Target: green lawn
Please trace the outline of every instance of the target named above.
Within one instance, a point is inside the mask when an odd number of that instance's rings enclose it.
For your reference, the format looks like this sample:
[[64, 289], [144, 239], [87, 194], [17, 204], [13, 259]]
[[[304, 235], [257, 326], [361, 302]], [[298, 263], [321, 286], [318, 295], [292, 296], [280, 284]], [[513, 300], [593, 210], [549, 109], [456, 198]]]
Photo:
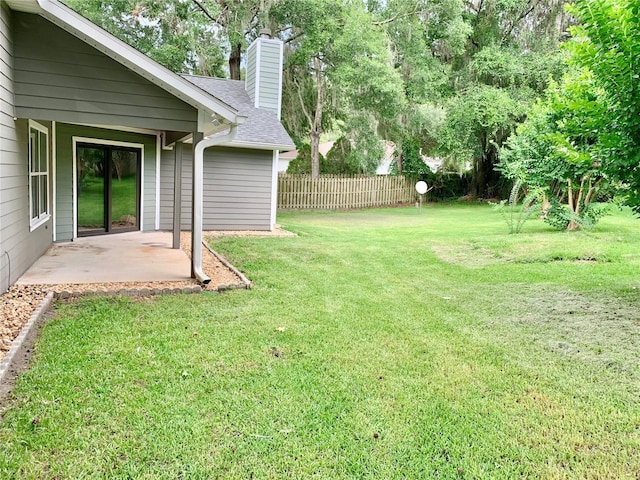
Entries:
[[2, 408], [0, 468], [1, 478], [222, 478], [327, 478], [504, 478], [637, 478], [640, 463], [640, 223], [625, 212], [605, 217], [593, 232], [560, 233], [533, 219], [520, 235], [509, 235], [500, 214], [483, 205], [429, 205], [422, 208], [381, 209], [341, 213], [281, 214], [278, 221], [298, 238], [225, 238], [212, 244], [255, 282], [254, 290], [142, 300], [97, 298], [58, 306], [57, 316], [44, 328], [31, 370], [21, 377], [10, 403]]

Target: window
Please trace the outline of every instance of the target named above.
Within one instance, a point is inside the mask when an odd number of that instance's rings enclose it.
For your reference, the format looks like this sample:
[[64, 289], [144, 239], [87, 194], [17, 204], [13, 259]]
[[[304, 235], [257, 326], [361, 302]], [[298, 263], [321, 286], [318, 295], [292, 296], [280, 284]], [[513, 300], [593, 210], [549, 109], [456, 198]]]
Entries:
[[31, 231], [48, 220], [49, 216], [49, 187], [48, 164], [49, 157], [48, 128], [30, 120], [29, 125], [29, 197], [30, 223]]

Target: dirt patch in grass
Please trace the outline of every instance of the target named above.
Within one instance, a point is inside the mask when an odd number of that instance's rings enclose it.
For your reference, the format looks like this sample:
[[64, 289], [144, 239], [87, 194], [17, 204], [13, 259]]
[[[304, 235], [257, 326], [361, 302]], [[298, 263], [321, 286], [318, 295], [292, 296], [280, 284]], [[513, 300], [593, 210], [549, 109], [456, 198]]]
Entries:
[[484, 266], [494, 264], [502, 260], [496, 257], [489, 249], [475, 247], [468, 243], [455, 245], [436, 245], [432, 247], [432, 250], [441, 261], [454, 265], [461, 266]]
[[454, 265], [474, 267], [508, 263], [521, 264], [544, 264], [556, 262], [564, 262], [584, 264], [601, 263], [608, 263], [612, 261], [606, 254], [599, 252], [550, 252], [546, 247], [528, 243], [522, 244], [507, 244], [503, 245], [493, 244], [485, 245], [479, 242], [471, 242], [449, 245], [435, 245], [431, 249], [441, 261]]
[[509, 286], [513, 293], [514, 301], [506, 317], [507, 321], [526, 328], [534, 341], [557, 354], [590, 365], [608, 370], [627, 379], [640, 390], [640, 291], [636, 296], [634, 291], [627, 298], [620, 298], [595, 294], [588, 294], [547, 286], [519, 284]]

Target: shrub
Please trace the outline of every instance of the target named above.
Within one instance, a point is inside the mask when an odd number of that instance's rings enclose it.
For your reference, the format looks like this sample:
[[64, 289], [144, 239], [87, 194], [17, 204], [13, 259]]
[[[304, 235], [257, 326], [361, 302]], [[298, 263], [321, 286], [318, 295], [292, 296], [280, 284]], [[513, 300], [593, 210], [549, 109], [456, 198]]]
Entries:
[[[298, 156], [290, 162], [289, 167], [288, 165], [287, 173], [292, 174], [311, 174], [311, 146], [308, 144], [304, 144], [298, 151]], [[325, 158], [320, 154], [320, 159], [321, 165]]]
[[521, 202], [519, 200], [523, 183], [518, 180], [513, 186], [508, 200], [503, 200], [498, 203], [489, 202], [495, 210], [499, 211], [505, 220], [508, 226], [510, 235], [520, 233], [526, 221], [530, 219], [531, 217], [540, 213], [541, 209], [539, 201], [543, 192], [539, 189], [533, 189], [525, 195]]

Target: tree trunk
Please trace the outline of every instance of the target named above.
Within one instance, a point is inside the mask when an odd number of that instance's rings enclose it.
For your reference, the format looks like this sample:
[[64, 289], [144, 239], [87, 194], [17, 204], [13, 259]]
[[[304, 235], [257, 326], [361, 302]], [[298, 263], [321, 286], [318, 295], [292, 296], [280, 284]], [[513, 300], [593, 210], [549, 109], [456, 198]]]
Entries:
[[485, 185], [486, 185], [485, 177], [484, 158], [479, 158], [474, 163], [473, 173], [470, 185], [469, 196], [474, 199], [482, 197]]
[[[574, 198], [573, 185], [571, 178], [567, 179], [568, 186], [567, 190], [568, 196], [568, 204], [569, 208], [572, 213], [577, 213], [577, 206], [576, 202]], [[574, 220], [570, 220], [567, 226], [566, 231], [574, 231], [580, 228], [579, 224]]]
[[497, 162], [497, 152], [494, 146], [490, 146], [489, 149], [484, 151], [483, 157], [476, 159], [474, 163], [473, 175], [471, 181], [469, 195], [473, 198], [490, 198], [494, 197], [496, 192], [494, 191], [498, 181], [498, 176], [494, 169], [494, 167]]
[[546, 193], [544, 193], [543, 196], [542, 201], [541, 214], [540, 218], [543, 220], [547, 218], [548, 214], [549, 211], [551, 207], [551, 203]]
[[[401, 175], [403, 174], [403, 163], [404, 159], [402, 151], [404, 137], [401, 137], [397, 142], [396, 146], [396, 150], [398, 154], [396, 158], [396, 163], [398, 174]], [[404, 113], [400, 115], [400, 124], [403, 132], [407, 132], [407, 115], [408, 114]]]
[[312, 179], [315, 179], [319, 177], [320, 172], [319, 149], [320, 137], [322, 133], [323, 96], [323, 91], [322, 64], [320, 58], [314, 57], [314, 63], [316, 86], [316, 106], [314, 114], [313, 123], [310, 133], [311, 149]]
[[403, 173], [403, 155], [401, 150], [402, 146], [401, 143], [398, 149], [398, 154], [396, 159], [396, 163], [398, 174], [398, 175], [402, 175]]
[[566, 231], [573, 231], [581, 229], [579, 223], [574, 220], [571, 220], [568, 225]]
[[482, 198], [486, 184], [485, 157], [487, 142], [486, 136], [483, 135], [480, 140], [481, 142], [483, 155], [474, 159], [473, 168], [473, 173], [470, 185], [469, 196], [473, 199]]
[[320, 168], [319, 161], [319, 156], [320, 132], [312, 131], [310, 134], [311, 158], [311, 173], [313, 180], [319, 177], [319, 173]]
[[241, 43], [237, 43], [231, 50], [228, 61], [230, 77], [233, 80], [241, 80], [241, 61], [242, 47]]

